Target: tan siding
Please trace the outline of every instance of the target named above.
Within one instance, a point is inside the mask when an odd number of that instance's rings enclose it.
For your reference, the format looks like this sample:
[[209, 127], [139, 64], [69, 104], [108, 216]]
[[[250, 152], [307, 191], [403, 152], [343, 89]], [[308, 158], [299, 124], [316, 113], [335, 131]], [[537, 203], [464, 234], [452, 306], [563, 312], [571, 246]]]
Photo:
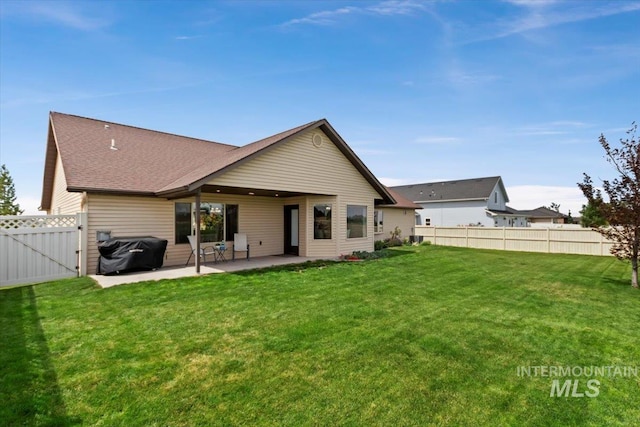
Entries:
[[375, 234], [375, 240], [383, 240], [389, 238], [396, 226], [401, 230], [401, 239], [410, 238], [408, 237], [415, 234], [414, 228], [415, 226], [415, 211], [411, 209], [385, 208], [381, 208], [377, 210], [383, 211], [383, 232]]
[[[304, 217], [306, 242], [305, 252], [306, 256], [334, 256], [350, 253], [356, 250], [368, 251], [373, 250], [373, 213], [374, 199], [381, 197], [334, 144], [323, 134], [324, 143], [319, 147], [315, 147], [312, 142], [313, 133], [323, 133], [319, 130], [313, 130], [301, 135], [242, 165], [212, 180], [209, 184], [250, 188], [322, 194], [339, 197], [310, 197]], [[368, 225], [367, 238], [353, 239], [346, 239], [346, 208], [348, 204], [367, 205]], [[334, 205], [332, 221], [332, 240], [315, 240], [313, 234], [313, 204], [326, 202]]]
[[47, 214], [59, 214], [64, 215], [77, 213], [81, 211], [81, 207], [82, 193], [71, 193], [66, 190], [67, 185], [60, 156], [57, 156], [54, 178], [53, 190], [52, 191], [51, 207]]
[[[307, 206], [305, 218], [307, 226], [304, 232], [307, 242], [307, 247], [306, 256], [313, 257], [334, 257], [338, 255], [337, 245], [338, 239], [338, 218], [339, 220], [337, 198], [328, 196], [311, 196], [307, 198]], [[331, 239], [314, 239], [314, 206], [318, 204], [328, 204], [332, 206], [331, 231]]]
[[[372, 187], [330, 140], [319, 130], [310, 131], [290, 140], [212, 180], [209, 184], [300, 192], [312, 194], [343, 195], [356, 195], [371, 199], [380, 197]], [[322, 133], [324, 141], [319, 148], [312, 145], [312, 137], [313, 133]]]
[[[364, 197], [355, 195], [351, 195], [348, 197], [339, 197], [339, 224], [338, 247], [340, 255], [350, 254], [355, 251], [373, 251], [374, 247], [373, 216], [374, 206], [373, 199], [368, 199]], [[347, 205], [362, 205], [367, 207], [367, 236], [360, 238], [347, 238]]]
[[165, 260], [165, 265], [174, 265], [185, 262], [189, 254], [188, 245], [174, 245], [174, 203], [163, 199], [135, 197], [97, 195], [90, 194], [88, 198], [89, 213], [88, 218], [88, 274], [95, 274], [99, 254], [96, 239], [96, 231], [101, 230], [110, 230], [113, 237], [151, 236], [169, 240]]
[[[89, 200], [90, 212], [88, 222], [89, 245], [88, 250], [88, 271], [91, 275], [96, 271], [98, 255], [96, 236], [97, 230], [110, 230], [113, 237], [139, 236], [152, 236], [168, 240], [164, 266], [183, 265], [187, 260], [191, 250], [189, 244], [175, 244], [175, 231], [174, 206], [176, 202], [194, 202], [194, 199], [169, 200], [153, 198], [97, 195], [90, 195]], [[282, 254], [284, 250], [283, 207], [285, 199], [243, 196], [209, 195], [204, 194], [201, 202], [215, 202], [239, 205], [239, 232], [247, 234], [252, 257]], [[231, 259], [232, 241], [226, 258]]]

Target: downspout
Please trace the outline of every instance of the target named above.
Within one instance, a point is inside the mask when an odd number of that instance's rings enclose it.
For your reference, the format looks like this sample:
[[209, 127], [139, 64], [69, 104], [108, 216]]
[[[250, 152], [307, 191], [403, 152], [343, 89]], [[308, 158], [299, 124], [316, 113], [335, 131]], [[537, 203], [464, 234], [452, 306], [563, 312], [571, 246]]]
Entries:
[[196, 250], [195, 263], [196, 273], [200, 275], [200, 255], [201, 251], [200, 246], [200, 215], [201, 193], [201, 189], [198, 190], [195, 196], [195, 206], [196, 210], [195, 215], [195, 219], [196, 227], [195, 225]]

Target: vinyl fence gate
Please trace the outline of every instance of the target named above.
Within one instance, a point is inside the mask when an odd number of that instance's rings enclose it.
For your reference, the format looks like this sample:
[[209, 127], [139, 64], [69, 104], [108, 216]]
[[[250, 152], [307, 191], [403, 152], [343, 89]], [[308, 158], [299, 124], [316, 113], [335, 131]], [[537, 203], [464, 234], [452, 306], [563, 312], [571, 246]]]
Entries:
[[49, 281], [86, 274], [83, 259], [84, 251], [82, 251], [84, 235], [83, 229], [86, 222], [86, 212], [74, 215], [22, 216], [0, 216], [0, 287], [5, 286]]

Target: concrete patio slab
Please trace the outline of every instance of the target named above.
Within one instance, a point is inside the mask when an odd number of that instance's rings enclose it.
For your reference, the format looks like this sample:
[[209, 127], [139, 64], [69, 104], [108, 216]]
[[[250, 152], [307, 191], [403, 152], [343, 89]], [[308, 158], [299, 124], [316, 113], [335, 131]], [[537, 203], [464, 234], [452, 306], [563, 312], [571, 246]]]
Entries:
[[191, 265], [184, 267], [164, 267], [154, 271], [147, 271], [127, 273], [111, 275], [89, 275], [103, 288], [107, 288], [123, 284], [133, 283], [145, 281], [153, 281], [206, 275], [211, 274], [232, 272], [276, 266], [294, 264], [299, 264], [309, 261], [319, 260], [323, 258], [302, 257], [296, 256], [268, 256], [249, 259], [212, 263], [201, 265], [200, 274], [196, 273], [195, 266]]

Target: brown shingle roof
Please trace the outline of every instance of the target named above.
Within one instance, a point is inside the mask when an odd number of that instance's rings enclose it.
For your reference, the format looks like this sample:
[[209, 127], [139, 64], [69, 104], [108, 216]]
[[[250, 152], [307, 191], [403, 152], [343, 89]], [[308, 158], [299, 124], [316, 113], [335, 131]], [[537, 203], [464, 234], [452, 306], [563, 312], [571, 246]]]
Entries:
[[386, 187], [391, 196], [396, 200], [396, 204], [382, 204], [375, 206], [378, 207], [394, 208], [405, 209], [420, 209], [423, 207], [408, 199], [396, 191], [391, 188]]
[[394, 202], [393, 198], [329, 124], [325, 119], [308, 123], [241, 147], [145, 129], [73, 115], [51, 112], [41, 209], [50, 209], [56, 154], [60, 153], [68, 191], [104, 192], [123, 194], [150, 195], [167, 195], [193, 191], [219, 173], [243, 162], [300, 133], [318, 127], [325, 133], [377, 191], [386, 203]]
[[237, 147], [230, 145], [170, 134], [109, 122], [58, 113], [51, 113], [51, 125], [55, 136], [55, 140], [62, 162], [69, 191], [110, 191], [136, 193], [153, 193], [195, 169], [218, 159]]

